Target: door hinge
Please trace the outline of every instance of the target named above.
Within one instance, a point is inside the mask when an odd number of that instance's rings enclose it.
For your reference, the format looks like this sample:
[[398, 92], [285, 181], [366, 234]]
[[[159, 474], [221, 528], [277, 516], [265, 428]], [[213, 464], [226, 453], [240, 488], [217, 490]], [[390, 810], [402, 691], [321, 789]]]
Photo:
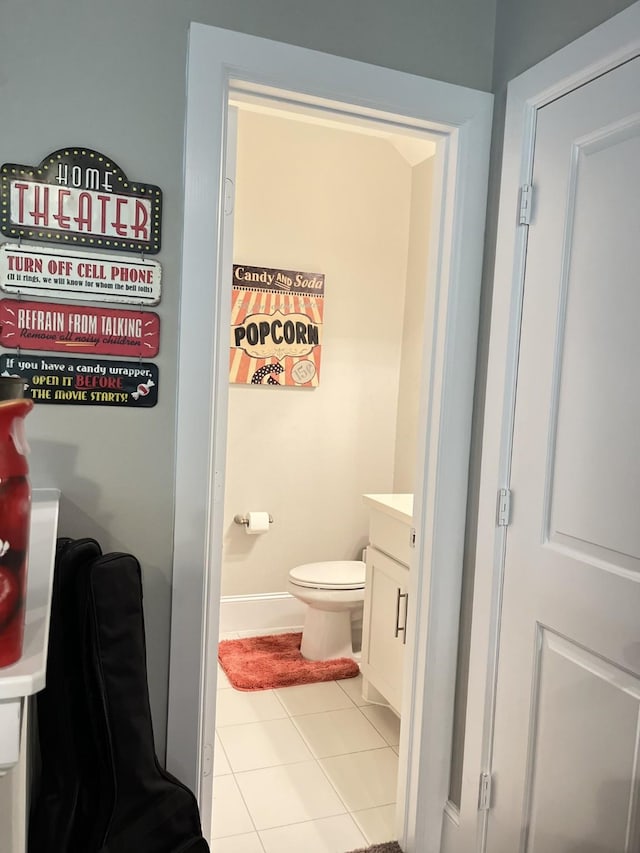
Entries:
[[203, 748], [202, 775], [206, 776], [210, 775], [213, 769], [213, 747], [211, 743], [206, 743]]
[[501, 488], [498, 493], [497, 525], [504, 528], [510, 524], [511, 502], [511, 492], [509, 489]]
[[225, 177], [224, 182], [224, 215], [229, 216], [234, 212], [235, 189], [234, 182], [231, 178]]
[[492, 778], [490, 773], [482, 773], [480, 777], [478, 803], [478, 811], [488, 811], [491, 807], [491, 800]]
[[410, 548], [415, 548], [416, 540], [416, 529], [414, 528], [410, 528], [410, 532], [409, 541]]
[[525, 184], [520, 187], [519, 214], [519, 218], [518, 220], [520, 225], [530, 225], [531, 221], [532, 188], [533, 185]]

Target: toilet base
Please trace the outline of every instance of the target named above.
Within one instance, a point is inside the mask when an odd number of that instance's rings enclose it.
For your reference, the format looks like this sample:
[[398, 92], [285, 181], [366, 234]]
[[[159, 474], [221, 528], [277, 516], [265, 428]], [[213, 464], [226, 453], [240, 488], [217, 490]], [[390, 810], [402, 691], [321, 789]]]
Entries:
[[301, 653], [304, 658], [313, 661], [328, 660], [343, 657], [353, 657], [351, 622], [351, 610], [347, 609], [336, 611], [321, 610], [307, 605], [307, 609], [301, 644]]

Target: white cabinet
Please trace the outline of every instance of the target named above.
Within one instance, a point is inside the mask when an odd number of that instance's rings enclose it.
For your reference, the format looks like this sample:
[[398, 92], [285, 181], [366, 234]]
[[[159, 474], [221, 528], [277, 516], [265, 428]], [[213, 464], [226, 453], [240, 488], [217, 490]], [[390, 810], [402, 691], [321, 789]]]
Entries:
[[399, 716], [401, 709], [403, 668], [407, 621], [411, 614], [408, 596], [409, 562], [412, 510], [412, 495], [369, 495], [364, 497], [370, 509], [369, 545], [367, 549], [365, 601], [364, 605], [361, 668], [363, 675], [363, 696], [367, 699], [387, 702]]
[[406, 621], [408, 614], [408, 568], [390, 558], [370, 545], [367, 550], [367, 559], [365, 605], [363, 623], [363, 641], [361, 665], [364, 681], [363, 694], [365, 698], [376, 700], [377, 696], [371, 689], [377, 690], [398, 714], [400, 714]]

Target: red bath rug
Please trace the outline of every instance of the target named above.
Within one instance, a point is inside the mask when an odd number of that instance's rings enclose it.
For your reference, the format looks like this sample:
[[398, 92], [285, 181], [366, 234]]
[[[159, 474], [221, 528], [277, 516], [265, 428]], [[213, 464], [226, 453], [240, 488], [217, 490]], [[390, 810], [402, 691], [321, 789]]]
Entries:
[[303, 658], [300, 652], [301, 632], [220, 641], [218, 652], [218, 659], [232, 686], [239, 690], [251, 691], [268, 689], [355, 677], [360, 672], [357, 663], [348, 657], [322, 661], [310, 661]]

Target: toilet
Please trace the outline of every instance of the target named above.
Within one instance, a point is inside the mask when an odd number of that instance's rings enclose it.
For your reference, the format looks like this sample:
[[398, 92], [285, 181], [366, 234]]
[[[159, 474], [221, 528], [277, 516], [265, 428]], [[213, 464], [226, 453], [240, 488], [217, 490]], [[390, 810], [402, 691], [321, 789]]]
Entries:
[[314, 661], [327, 660], [340, 657], [353, 657], [352, 632], [351, 625], [353, 612], [363, 607], [365, 584], [365, 563], [361, 561], [328, 561], [300, 565], [289, 571], [288, 592], [307, 605], [305, 621], [301, 645], [301, 653], [304, 658]]

